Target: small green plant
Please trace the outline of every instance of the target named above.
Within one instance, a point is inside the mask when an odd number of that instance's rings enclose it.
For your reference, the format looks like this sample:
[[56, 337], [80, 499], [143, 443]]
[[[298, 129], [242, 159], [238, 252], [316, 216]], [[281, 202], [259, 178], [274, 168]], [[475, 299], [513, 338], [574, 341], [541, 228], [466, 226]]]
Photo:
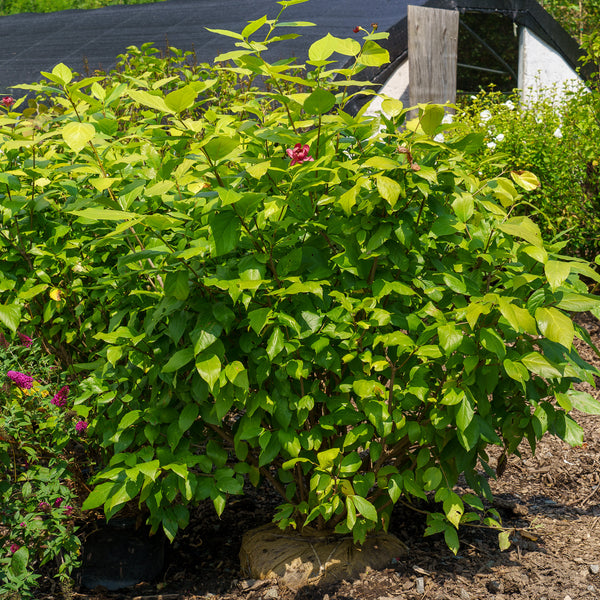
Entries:
[[[598, 371], [579, 358], [572, 339], [589, 337], [568, 315], [600, 306], [581, 279], [600, 281], [587, 261], [561, 254], [561, 244], [547, 244], [532, 219], [515, 214], [539, 183], [531, 173], [513, 171], [499, 160], [493, 176], [480, 175], [471, 158], [484, 146], [484, 136], [444, 121], [444, 106], [421, 106], [414, 120], [398, 100], [385, 99], [381, 116], [348, 113], [348, 101], [365, 86], [353, 78], [364, 68], [383, 65], [390, 57], [378, 42], [388, 34], [356, 27], [359, 39], [327, 36], [311, 45], [306, 65], [266, 61], [269, 44], [289, 37], [286, 27], [311, 25], [264, 17], [248, 24], [242, 32], [216, 31], [235, 39], [236, 49], [215, 59], [222, 66], [216, 77], [157, 79], [154, 67], [116, 81], [112, 75], [76, 79], [66, 65], [57, 65], [40, 85], [24, 86], [40, 96], [20, 113], [21, 100], [10, 105], [0, 120], [0, 178], [3, 218], [0, 321], [14, 331], [23, 320], [63, 362], [64, 370], [82, 375], [76, 406], [89, 408], [87, 433], [111, 456], [82, 507], [103, 507], [108, 519], [133, 500], [149, 512], [149, 522], [172, 538], [189, 520], [188, 506], [208, 499], [221, 514], [229, 496], [242, 493], [245, 479], [256, 485], [266, 479], [283, 497], [275, 518], [282, 528], [311, 526], [364, 540], [370, 531], [387, 528], [395, 502], [433, 496], [441, 508], [429, 515], [427, 534], [441, 533], [456, 553], [459, 525], [478, 520], [499, 528], [497, 516], [482, 511], [494, 471], [485, 448], [494, 443], [511, 455], [525, 438], [532, 447], [548, 430], [572, 444], [581, 444], [583, 432], [569, 414], [573, 408], [598, 412], [600, 406], [590, 395], [573, 391], [573, 382], [593, 382]], [[459, 496], [454, 487], [462, 473], [474, 492]], [[219, 103], [219, 93], [234, 79], [229, 103]], [[141, 66], [156, 59], [143, 52], [136, 58]], [[337, 67], [336, 55], [351, 64]], [[300, 0], [281, 1], [283, 8]]]
[[79, 563], [79, 542], [74, 529], [73, 512], [78, 509], [76, 481], [81, 480], [80, 470], [85, 460], [85, 407], [74, 410], [71, 406], [70, 390], [48, 355], [42, 351], [40, 341], [18, 333], [19, 343], [9, 343], [4, 335], [0, 335], [0, 357], [2, 384], [0, 391], [0, 553], [0, 598], [31, 598], [44, 565], [55, 573], [64, 589], [68, 587], [72, 571]]
[[537, 223], [547, 241], [560, 240], [566, 243], [565, 252], [592, 260], [600, 253], [600, 169], [598, 163], [600, 152], [600, 101], [597, 91], [582, 89], [575, 92], [568, 92], [558, 101], [551, 93], [523, 106], [517, 93], [508, 97], [496, 92], [482, 92], [457, 116], [458, 120], [484, 135], [485, 144], [480, 151], [472, 155], [472, 165], [486, 175], [495, 172], [500, 164], [511, 170], [530, 170], [539, 178], [541, 186], [516, 208], [516, 214], [528, 215]]

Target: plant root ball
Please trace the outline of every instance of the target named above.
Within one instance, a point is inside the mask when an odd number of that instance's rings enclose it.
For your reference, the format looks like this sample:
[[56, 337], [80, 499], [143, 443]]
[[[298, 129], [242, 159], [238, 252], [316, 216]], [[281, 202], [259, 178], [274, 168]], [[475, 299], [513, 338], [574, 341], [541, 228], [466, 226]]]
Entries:
[[315, 530], [307, 527], [300, 533], [293, 531], [284, 533], [274, 524], [267, 524], [244, 533], [240, 553], [240, 562], [245, 575], [254, 579], [277, 579], [280, 585], [284, 585], [294, 591], [306, 585], [330, 584], [340, 580], [356, 578], [368, 568], [377, 570], [389, 566], [392, 561], [408, 554], [408, 549], [398, 538], [389, 533], [379, 532], [369, 535], [362, 546], [357, 546], [353, 543], [352, 536], [342, 536]]

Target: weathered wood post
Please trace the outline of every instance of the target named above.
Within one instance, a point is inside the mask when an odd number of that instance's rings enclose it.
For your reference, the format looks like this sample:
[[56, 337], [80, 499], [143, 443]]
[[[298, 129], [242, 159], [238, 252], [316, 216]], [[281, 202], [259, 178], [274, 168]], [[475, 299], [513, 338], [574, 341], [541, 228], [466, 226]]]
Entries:
[[454, 103], [456, 99], [458, 30], [459, 28], [459, 11], [430, 8], [408, 5], [408, 48], [409, 70], [409, 94], [411, 107], [421, 103], [434, 103], [443, 104], [449, 102]]

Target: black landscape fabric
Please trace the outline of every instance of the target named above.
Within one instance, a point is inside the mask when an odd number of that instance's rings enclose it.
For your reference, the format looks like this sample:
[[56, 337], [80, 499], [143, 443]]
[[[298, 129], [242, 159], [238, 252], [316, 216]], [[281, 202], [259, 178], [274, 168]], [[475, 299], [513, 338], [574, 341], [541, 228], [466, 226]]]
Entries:
[[[21, 90], [10, 90], [11, 85], [40, 81], [40, 71], [51, 71], [56, 64], [63, 62], [76, 72], [84, 73], [86, 60], [90, 70], [113, 68], [118, 55], [124, 53], [128, 46], [152, 42], [158, 49], [165, 49], [167, 45], [184, 50], [195, 50], [198, 62], [211, 62], [218, 54], [235, 49], [235, 40], [208, 32], [206, 28], [225, 29], [240, 32], [248, 22], [266, 15], [273, 19], [281, 7], [275, 0], [168, 0], [149, 4], [105, 7], [93, 10], [71, 10], [41, 14], [29, 13], [0, 17], [0, 94], [22, 95]], [[283, 21], [312, 21], [316, 26], [284, 31], [301, 33], [301, 37], [273, 45], [264, 58], [271, 62], [293, 56], [306, 60], [309, 45], [328, 33], [340, 37], [361, 37], [352, 31], [357, 24], [369, 30], [372, 23], [377, 23], [380, 31], [389, 30], [406, 17], [408, 4], [424, 4], [423, 0], [310, 0], [306, 3], [290, 6], [284, 12]]]

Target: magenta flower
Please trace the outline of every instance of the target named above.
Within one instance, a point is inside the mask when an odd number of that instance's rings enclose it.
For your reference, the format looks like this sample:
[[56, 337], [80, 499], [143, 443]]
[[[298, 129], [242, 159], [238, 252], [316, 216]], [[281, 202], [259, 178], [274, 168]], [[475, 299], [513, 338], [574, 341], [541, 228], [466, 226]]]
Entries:
[[53, 506], [56, 508], [60, 507], [63, 501], [63, 498], [59, 497], [54, 501]]
[[4, 96], [0, 102], [4, 107], [9, 108], [15, 103], [15, 99], [11, 96]]
[[65, 508], [65, 512], [67, 516], [69, 516], [71, 515], [73, 511], [73, 507], [71, 505], [67, 505]]
[[290, 166], [297, 164], [301, 164], [307, 161], [314, 161], [313, 157], [309, 156], [308, 154], [310, 150], [309, 146], [307, 145], [302, 146], [302, 144], [296, 143], [293, 149], [288, 148], [286, 151], [291, 160]]
[[54, 396], [51, 401], [52, 404], [58, 407], [62, 407], [66, 406], [67, 402], [67, 398], [69, 391], [69, 386], [63, 386]]
[[22, 527], [26, 527], [26, 523], [25, 522], [21, 522], [20, 525]]
[[10, 551], [13, 555], [19, 548], [19, 545], [18, 545], [14, 543], [10, 546]]
[[75, 426], [77, 433], [81, 434], [85, 432], [88, 426], [88, 423], [84, 421], [78, 421]]
[[51, 508], [49, 503], [45, 501], [41, 501], [38, 505], [38, 508], [43, 511], [49, 511], [50, 509]]
[[33, 387], [33, 377], [27, 375], [17, 371], [8, 371], [7, 376], [19, 387], [24, 389], [28, 389]]
[[26, 335], [19, 332], [17, 332], [18, 335], [21, 341], [21, 344], [25, 347], [29, 347], [33, 344], [33, 339]]

